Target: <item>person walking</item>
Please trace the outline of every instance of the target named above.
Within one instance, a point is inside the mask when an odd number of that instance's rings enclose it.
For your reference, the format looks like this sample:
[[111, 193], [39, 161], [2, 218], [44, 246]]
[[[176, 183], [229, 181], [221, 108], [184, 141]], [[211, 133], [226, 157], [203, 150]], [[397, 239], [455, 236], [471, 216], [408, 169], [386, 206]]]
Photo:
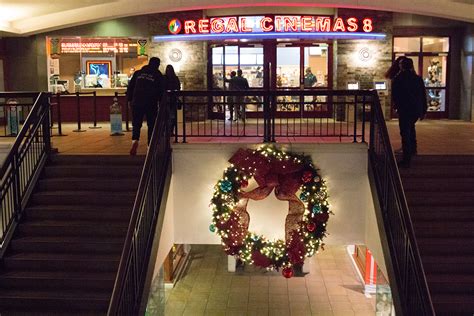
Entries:
[[[407, 58], [404, 56], [400, 56], [396, 58], [396, 59], [392, 64], [385, 74], [385, 78], [390, 80], [391, 86], [393, 86], [393, 81], [400, 71], [400, 63], [402, 59]], [[402, 148], [399, 148], [395, 150], [394, 151], [395, 154], [402, 154], [403, 151]], [[393, 92], [392, 95], [392, 104], [394, 104], [393, 97]]]
[[[235, 71], [231, 71], [230, 76], [230, 80], [225, 77], [223, 78], [224, 82], [228, 82], [229, 83], [228, 90], [231, 91], [235, 91], [236, 89], [236, 83], [235, 79], [236, 77], [236, 73]], [[234, 120], [234, 103], [235, 97], [233, 96], [227, 96], [227, 101], [229, 109], [229, 121], [233, 121]], [[236, 119], [237, 119], [237, 115], [236, 113], [235, 118]]]
[[[173, 65], [167, 65], [165, 72], [166, 90], [175, 91], [181, 90], [181, 84], [179, 79], [174, 70]], [[170, 115], [169, 113], [170, 121], [170, 131], [177, 127], [177, 119], [178, 99], [176, 95], [172, 94], [169, 99], [169, 103]]]
[[400, 60], [400, 73], [393, 79], [392, 94], [395, 108], [399, 116], [399, 126], [402, 143], [403, 158], [397, 163], [399, 167], [406, 168], [410, 167], [411, 158], [417, 151], [417, 146], [415, 125], [418, 119], [423, 120], [427, 111], [427, 104], [426, 93], [423, 79], [415, 73], [412, 59], [408, 58], [404, 58]]
[[158, 108], [158, 103], [163, 94], [165, 86], [164, 77], [159, 70], [160, 63], [160, 59], [156, 57], [152, 57], [147, 65], [134, 73], [127, 89], [127, 98], [131, 105], [132, 111], [132, 122], [133, 126], [132, 133], [132, 146], [130, 150], [130, 155], [136, 155], [140, 137], [140, 132], [142, 125], [144, 116], [146, 115], [148, 131], [148, 144], [150, 143]]
[[[241, 68], [237, 70], [237, 75], [234, 80], [234, 84], [235, 90], [240, 91], [245, 91], [249, 89], [249, 84], [247, 79], [243, 77]], [[246, 111], [245, 97], [244, 95], [240, 95], [235, 97], [235, 99], [237, 118], [245, 121], [245, 109]]]

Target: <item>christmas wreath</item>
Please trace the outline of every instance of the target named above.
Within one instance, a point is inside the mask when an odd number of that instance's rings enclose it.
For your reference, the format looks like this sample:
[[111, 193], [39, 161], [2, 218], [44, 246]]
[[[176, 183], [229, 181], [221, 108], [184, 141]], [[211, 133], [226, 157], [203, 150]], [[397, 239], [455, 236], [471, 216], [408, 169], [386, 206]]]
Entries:
[[[245, 263], [252, 264], [269, 269], [282, 269], [282, 274], [286, 277], [291, 277], [295, 266], [302, 266], [305, 257], [311, 257], [319, 248], [324, 246], [322, 241], [326, 234], [326, 224], [330, 215], [326, 184], [321, 178], [313, 164], [311, 157], [282, 151], [272, 146], [263, 146], [256, 150], [248, 149], [239, 149], [229, 161], [231, 165], [224, 171], [223, 178], [219, 180], [214, 189], [211, 205], [213, 212], [213, 219], [209, 229], [220, 236], [226, 253], [237, 257]], [[273, 190], [278, 200], [288, 201], [289, 209], [285, 224], [285, 240], [269, 240], [262, 236], [248, 231], [250, 219], [247, 209], [248, 199], [261, 200], [267, 197]], [[253, 177], [258, 187], [252, 190], [246, 191], [249, 182]]]

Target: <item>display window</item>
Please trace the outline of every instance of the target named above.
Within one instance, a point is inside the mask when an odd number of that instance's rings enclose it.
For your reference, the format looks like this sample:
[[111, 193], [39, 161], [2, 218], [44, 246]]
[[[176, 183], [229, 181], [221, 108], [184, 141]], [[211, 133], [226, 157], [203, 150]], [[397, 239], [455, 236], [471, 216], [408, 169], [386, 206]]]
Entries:
[[71, 93], [98, 89], [102, 90], [111, 89], [126, 89], [134, 72], [148, 63], [147, 48], [148, 41], [144, 39], [128, 38], [108, 38], [64, 37], [59, 38], [47, 37], [49, 91], [56, 93]]
[[427, 37], [394, 37], [394, 60], [400, 56], [405, 56], [411, 58], [414, 63], [415, 70], [419, 76], [421, 76], [424, 82], [427, 95], [428, 109], [428, 116], [434, 118], [436, 117], [441, 118], [447, 117], [448, 111], [447, 97], [449, 90], [448, 82], [449, 64], [449, 52], [450, 42], [449, 37]]

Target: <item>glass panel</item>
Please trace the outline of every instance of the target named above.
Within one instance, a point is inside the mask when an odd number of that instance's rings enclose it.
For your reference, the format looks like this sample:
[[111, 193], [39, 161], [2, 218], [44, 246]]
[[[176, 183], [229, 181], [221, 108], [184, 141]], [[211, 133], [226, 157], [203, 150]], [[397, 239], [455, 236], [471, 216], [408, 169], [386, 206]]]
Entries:
[[427, 89], [427, 93], [428, 111], [431, 112], [442, 112], [446, 111], [446, 90], [444, 89]]
[[420, 38], [418, 37], [394, 37], [394, 52], [419, 52], [420, 50]]
[[215, 47], [213, 48], [212, 49], [212, 61], [213, 65], [222, 65], [223, 63], [223, 47]]
[[447, 37], [439, 37], [441, 38], [433, 37], [423, 37], [422, 40], [422, 51], [425, 52], [449, 52], [449, 38]]
[[238, 46], [226, 46], [225, 49], [225, 62], [226, 66], [229, 65], [238, 65]]
[[445, 87], [446, 85], [447, 56], [423, 56], [423, 77], [425, 84], [425, 86], [430, 87]]
[[243, 73], [243, 77], [247, 79], [251, 88], [263, 88], [263, 47], [240, 47], [240, 59], [241, 69]]
[[321, 44], [317, 46], [308, 47], [304, 47], [304, 67], [305, 71], [304, 80], [304, 88], [321, 87], [328, 87], [328, 44]]
[[276, 84], [278, 88], [285, 87], [300, 87], [300, 47], [277, 47], [277, 79]]

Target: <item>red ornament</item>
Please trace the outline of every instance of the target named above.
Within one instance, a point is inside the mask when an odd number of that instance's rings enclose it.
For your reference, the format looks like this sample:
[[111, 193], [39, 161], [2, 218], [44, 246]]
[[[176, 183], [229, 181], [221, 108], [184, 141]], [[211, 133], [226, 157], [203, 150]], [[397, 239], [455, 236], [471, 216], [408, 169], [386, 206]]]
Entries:
[[310, 232], [313, 232], [316, 228], [316, 224], [313, 222], [309, 222], [311, 223], [308, 223], [306, 227], [308, 228], [306, 229]]
[[312, 181], [313, 176], [312, 172], [307, 170], [308, 171], [304, 171], [302, 176], [302, 180], [304, 183], [308, 183]]
[[286, 278], [290, 278], [292, 277], [294, 273], [292, 268], [291, 267], [287, 267], [282, 270], [282, 275]]

